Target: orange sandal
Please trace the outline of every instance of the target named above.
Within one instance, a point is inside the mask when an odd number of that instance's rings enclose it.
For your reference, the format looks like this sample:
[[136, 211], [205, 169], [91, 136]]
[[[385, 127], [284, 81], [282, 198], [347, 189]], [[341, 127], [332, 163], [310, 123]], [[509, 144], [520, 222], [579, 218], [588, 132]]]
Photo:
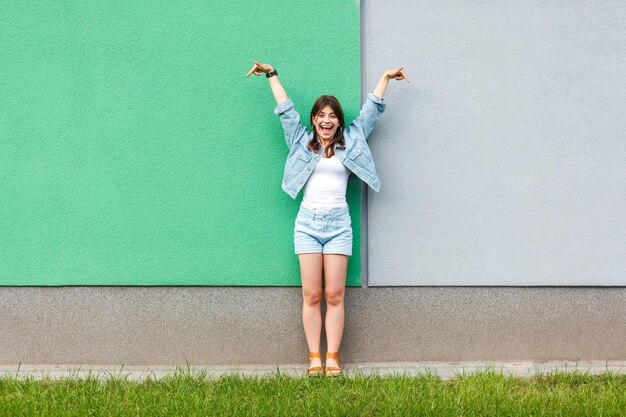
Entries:
[[[311, 366], [310, 366], [307, 371], [308, 375], [311, 376], [319, 376], [324, 375], [324, 369], [320, 366], [315, 367]], [[321, 353], [319, 352], [309, 352], [309, 360], [311, 360], [315, 358], [320, 358], [321, 361]]]
[[[325, 369], [325, 375], [328, 376], [338, 376], [342, 375], [342, 368], [338, 367], [328, 367], [328, 365]], [[326, 359], [334, 359], [337, 363], [337, 365], [339, 365], [338, 352], [327, 352], [326, 355]]]

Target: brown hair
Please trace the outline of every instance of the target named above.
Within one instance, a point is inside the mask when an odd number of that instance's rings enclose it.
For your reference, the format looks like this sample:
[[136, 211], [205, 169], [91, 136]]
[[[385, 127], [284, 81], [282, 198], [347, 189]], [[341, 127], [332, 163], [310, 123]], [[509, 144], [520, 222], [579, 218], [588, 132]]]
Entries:
[[330, 157], [334, 155], [334, 145], [336, 144], [340, 149], [345, 149], [345, 145], [343, 136], [343, 132], [345, 125], [343, 110], [338, 100], [333, 96], [327, 95], [323, 95], [316, 100], [312, 107], [310, 119], [313, 136], [308, 145], [308, 150], [315, 152], [319, 151], [321, 147], [321, 142], [318, 137], [313, 120], [319, 111], [327, 105], [331, 107], [338, 119], [339, 123], [338, 127], [326, 150], [327, 157]]

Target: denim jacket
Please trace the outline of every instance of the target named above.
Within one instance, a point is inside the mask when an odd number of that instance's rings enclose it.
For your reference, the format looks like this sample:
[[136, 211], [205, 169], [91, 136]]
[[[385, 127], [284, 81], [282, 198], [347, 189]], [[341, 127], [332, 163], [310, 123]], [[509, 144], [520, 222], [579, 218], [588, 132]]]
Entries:
[[[373, 190], [378, 192], [380, 188], [380, 181], [376, 172], [372, 154], [366, 142], [376, 122], [386, 107], [385, 102], [377, 97], [370, 91], [358, 117], [343, 130], [345, 149], [335, 148], [335, 156], [354, 174], [370, 186]], [[289, 151], [288, 157], [285, 165], [282, 183], [282, 189], [294, 199], [301, 190], [318, 163], [324, 152], [324, 146], [315, 154], [306, 147], [313, 136], [300, 122], [300, 117], [290, 98], [274, 108], [274, 113], [281, 116], [280, 117]]]

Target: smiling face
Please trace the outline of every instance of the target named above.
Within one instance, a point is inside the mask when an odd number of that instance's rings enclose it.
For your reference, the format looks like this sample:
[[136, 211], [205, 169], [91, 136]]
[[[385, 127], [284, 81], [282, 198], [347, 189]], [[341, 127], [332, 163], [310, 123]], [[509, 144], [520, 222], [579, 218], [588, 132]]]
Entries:
[[309, 149], [314, 152], [318, 152], [322, 146], [326, 149], [326, 156], [331, 158], [334, 154], [334, 149], [336, 145], [341, 149], [345, 149], [345, 144], [343, 138], [343, 132], [345, 128], [344, 116], [342, 108], [336, 97], [328, 95], [323, 95], [318, 98], [313, 105], [311, 110], [310, 117], [311, 126], [314, 132], [313, 137], [308, 145]]
[[314, 117], [312, 122], [315, 127], [317, 133], [320, 138], [326, 141], [333, 138], [339, 126], [339, 120], [333, 109], [328, 105], [319, 110]]

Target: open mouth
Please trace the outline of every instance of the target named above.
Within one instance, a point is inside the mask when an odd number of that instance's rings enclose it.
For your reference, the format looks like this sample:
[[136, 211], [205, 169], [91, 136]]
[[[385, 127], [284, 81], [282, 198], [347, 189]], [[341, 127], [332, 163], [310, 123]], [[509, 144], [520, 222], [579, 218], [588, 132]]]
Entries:
[[331, 129], [332, 128], [328, 127], [321, 126], [322, 133], [325, 135], [329, 135], [331, 131]]

